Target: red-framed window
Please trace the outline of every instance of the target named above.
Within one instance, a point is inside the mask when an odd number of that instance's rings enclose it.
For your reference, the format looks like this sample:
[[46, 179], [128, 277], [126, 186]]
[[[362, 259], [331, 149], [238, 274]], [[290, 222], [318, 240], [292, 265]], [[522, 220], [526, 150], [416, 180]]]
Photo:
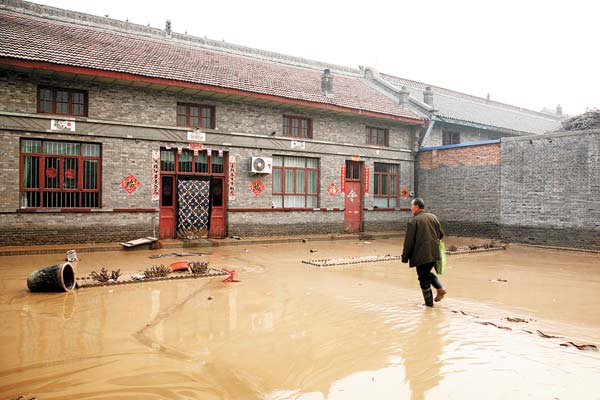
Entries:
[[221, 175], [225, 175], [224, 162], [225, 155], [218, 152], [211, 151], [210, 156], [207, 151], [199, 151], [195, 155], [193, 150], [186, 149], [182, 149], [181, 154], [175, 149], [168, 149], [162, 148], [160, 156], [161, 174], [174, 174], [197, 175], [204, 176]]
[[298, 117], [294, 116], [284, 115], [283, 118], [283, 136], [287, 136], [305, 138], [313, 138], [312, 124], [312, 120], [308, 118]]
[[87, 91], [72, 89], [54, 87], [38, 86], [37, 111], [39, 113], [58, 114], [72, 116], [88, 117], [88, 95]]
[[374, 163], [374, 175], [373, 179], [374, 189], [374, 205], [378, 208], [395, 208], [400, 206], [399, 199], [399, 184], [400, 170], [399, 165], [395, 164], [381, 163]]
[[61, 209], [78, 208], [101, 208], [101, 145], [97, 143], [70, 142], [35, 139], [21, 139], [20, 154], [20, 182], [21, 208], [57, 208]]
[[450, 131], [444, 130], [442, 133], [442, 145], [445, 145], [460, 144], [460, 132], [454, 131]]
[[275, 208], [314, 208], [318, 207], [319, 179], [319, 164], [318, 159], [311, 158], [280, 156], [273, 156], [273, 204]]
[[211, 106], [187, 103], [177, 103], [177, 126], [196, 128], [200, 128], [215, 129], [215, 107]]
[[389, 146], [389, 131], [388, 129], [366, 126], [366, 144], [373, 145], [385, 146]]

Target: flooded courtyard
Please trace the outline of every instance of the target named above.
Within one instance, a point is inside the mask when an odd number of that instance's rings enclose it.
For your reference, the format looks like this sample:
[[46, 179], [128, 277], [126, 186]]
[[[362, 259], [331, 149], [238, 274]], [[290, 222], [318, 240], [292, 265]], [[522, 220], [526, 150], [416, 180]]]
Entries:
[[[0, 316], [2, 323], [0, 346], [0, 399], [32, 398], [44, 399], [249, 399], [279, 400], [362, 399], [600, 399], [600, 354], [591, 345], [600, 346], [600, 254], [510, 245], [506, 250], [449, 256], [447, 273], [440, 277], [449, 294], [432, 309], [424, 307], [415, 271], [399, 261], [369, 262], [319, 268], [301, 262], [305, 260], [401, 254], [402, 238], [366, 241], [350, 240], [195, 248], [204, 254], [185, 257], [189, 261], [208, 261], [210, 266], [235, 269], [239, 283], [222, 282], [223, 277], [178, 280], [83, 288], [67, 293], [29, 293], [25, 282], [33, 270], [65, 261], [63, 254], [0, 257]], [[149, 258], [169, 249], [81, 253], [75, 269], [79, 278], [102, 268], [136, 274], [153, 265], [182, 261], [182, 257]], [[461, 243], [466, 239], [450, 238], [446, 244]]]

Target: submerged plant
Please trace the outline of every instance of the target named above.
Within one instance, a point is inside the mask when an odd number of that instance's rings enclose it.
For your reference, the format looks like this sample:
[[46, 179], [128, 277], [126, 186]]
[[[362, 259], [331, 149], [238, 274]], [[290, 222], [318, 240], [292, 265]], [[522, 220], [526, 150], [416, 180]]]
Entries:
[[197, 262], [193, 262], [189, 263], [189, 267], [192, 273], [195, 274], [205, 274], [208, 270], [208, 265], [209, 263], [205, 261], [199, 261]]
[[161, 265], [154, 265], [151, 267], [146, 269], [143, 273], [146, 279], [147, 278], [166, 277], [171, 271], [171, 269], [163, 264], [159, 264]]
[[89, 275], [91, 278], [101, 283], [105, 283], [109, 281], [110, 280], [117, 281], [119, 277], [120, 275], [121, 277], [120, 269], [115, 271], [111, 271], [110, 276], [107, 269], [103, 267], [100, 269], [100, 273], [96, 272], [97, 271], [92, 271]]

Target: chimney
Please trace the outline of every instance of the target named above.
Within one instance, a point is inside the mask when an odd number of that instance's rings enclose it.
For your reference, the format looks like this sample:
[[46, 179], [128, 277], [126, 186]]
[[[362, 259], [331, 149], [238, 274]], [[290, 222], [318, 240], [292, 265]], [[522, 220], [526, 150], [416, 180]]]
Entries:
[[330, 69], [326, 68], [321, 76], [321, 88], [322, 92], [326, 95], [330, 95], [333, 94], [333, 77], [331, 74]]
[[399, 93], [399, 105], [406, 105], [408, 102], [409, 96], [410, 94], [406, 87], [404, 85]]
[[433, 106], [433, 92], [431, 88], [432, 87], [426, 87], [424, 94], [424, 102], [429, 105], [432, 106]]
[[165, 31], [167, 36], [170, 37], [171, 35], [171, 22], [170, 20], [166, 20]]
[[562, 115], [562, 107], [559, 103], [556, 108], [556, 114], [560, 116]]

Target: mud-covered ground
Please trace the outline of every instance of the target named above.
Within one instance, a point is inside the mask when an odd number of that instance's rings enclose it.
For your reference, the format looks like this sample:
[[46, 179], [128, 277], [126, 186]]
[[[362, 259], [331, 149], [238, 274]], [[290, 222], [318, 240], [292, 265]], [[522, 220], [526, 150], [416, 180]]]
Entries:
[[[401, 254], [401, 238], [366, 241], [335, 241], [283, 244], [226, 246], [193, 250], [205, 253], [184, 258], [192, 261], [207, 260], [213, 267], [235, 268], [239, 283], [222, 283], [218, 277], [77, 289], [67, 293], [29, 293], [25, 283], [31, 271], [64, 261], [63, 255], [0, 256], [0, 399], [32, 398], [45, 399], [378, 399], [600, 399], [600, 354], [592, 346], [600, 346], [600, 254], [552, 250], [512, 245], [507, 250], [448, 256], [449, 266], [442, 280], [449, 293], [434, 309], [423, 307], [415, 271], [398, 261], [354, 264], [320, 268], [306, 264], [301, 260]], [[137, 273], [155, 264], [180, 261], [183, 257], [148, 258], [170, 250], [81, 253], [75, 271], [80, 278], [103, 267], [125, 273]], [[464, 245], [468, 239], [448, 238], [447, 244]]]

